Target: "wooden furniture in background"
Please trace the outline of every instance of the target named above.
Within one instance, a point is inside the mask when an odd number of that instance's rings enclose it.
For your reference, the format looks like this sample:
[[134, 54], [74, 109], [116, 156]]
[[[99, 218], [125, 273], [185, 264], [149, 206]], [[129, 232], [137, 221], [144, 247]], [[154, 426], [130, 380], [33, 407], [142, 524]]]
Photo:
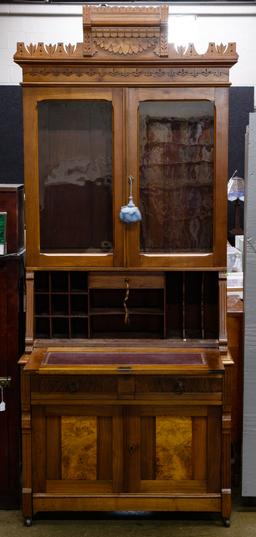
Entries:
[[233, 461], [232, 476], [235, 484], [240, 486], [241, 478], [241, 460], [242, 438], [243, 404], [243, 347], [244, 343], [243, 312], [243, 300], [241, 299], [239, 294], [228, 294], [227, 301], [227, 324], [228, 348], [234, 363], [232, 370], [232, 432], [231, 436], [232, 440], [233, 456]]
[[[15, 60], [23, 70], [27, 254], [27, 304], [26, 353], [22, 359], [23, 465], [23, 510], [26, 523], [30, 524], [34, 513], [41, 510], [144, 509], [218, 511], [228, 526], [231, 508], [230, 465], [231, 414], [231, 364], [227, 351], [226, 316], [226, 207], [228, 102], [229, 68], [238, 60], [234, 43], [219, 47], [212, 43], [204, 55], [197, 54], [193, 46], [177, 49], [167, 41], [168, 7], [85, 6], [83, 14], [84, 41], [75, 45], [18, 45]], [[142, 214], [142, 223], [124, 224], [119, 217], [120, 209], [128, 203], [128, 176], [134, 177], [133, 197]]]
[[0, 508], [17, 508], [20, 503], [20, 467], [21, 463], [20, 412], [20, 400], [19, 369], [16, 362], [24, 351], [24, 316], [23, 305], [24, 283], [24, 265], [23, 220], [23, 185], [0, 184], [0, 210], [7, 211], [7, 254], [0, 257], [0, 384], [4, 386], [4, 398], [6, 405], [6, 410], [0, 413], [0, 427], [1, 433], [0, 452], [1, 468], [0, 491]]

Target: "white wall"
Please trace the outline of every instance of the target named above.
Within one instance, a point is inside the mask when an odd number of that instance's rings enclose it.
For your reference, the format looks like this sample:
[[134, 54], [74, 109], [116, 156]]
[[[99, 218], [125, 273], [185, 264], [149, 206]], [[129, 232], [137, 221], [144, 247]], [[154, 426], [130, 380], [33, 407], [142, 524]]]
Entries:
[[[234, 86], [256, 86], [256, 41], [255, 37], [256, 25], [256, 5], [211, 6], [193, 3], [188, 5], [174, 4], [170, 8], [170, 33], [169, 40], [178, 44], [194, 43], [198, 52], [205, 52], [209, 41], [214, 41], [218, 44], [233, 41], [237, 42], [237, 50], [239, 54], [239, 63], [231, 69], [231, 81]], [[13, 63], [12, 57], [16, 49], [16, 41], [23, 41], [27, 44], [42, 41], [46, 43], [55, 43], [60, 41], [74, 43], [82, 41], [82, 5], [16, 5], [6, 4], [0, 6], [0, 84], [9, 85], [18, 84], [21, 80], [21, 69]]]
[[64, 42], [65, 43], [75, 43], [83, 40], [82, 23], [82, 6], [58, 5], [53, 6], [41, 5], [15, 5], [8, 4], [4, 5], [0, 5], [0, 85], [15, 85], [20, 83], [22, 78], [22, 72], [20, 67], [13, 63], [13, 56], [16, 50], [16, 43], [20, 41], [26, 44], [41, 42], [50, 43]]
[[256, 5], [232, 6], [197, 6], [195, 4], [187, 6], [177, 5], [170, 8], [169, 40], [178, 44], [185, 44], [189, 42], [194, 42], [196, 50], [200, 53], [205, 52], [209, 41], [226, 44], [229, 42], [236, 42], [239, 59], [237, 64], [230, 70], [230, 79], [233, 85], [238, 86], [256, 86], [256, 41], [255, 37], [256, 29]]

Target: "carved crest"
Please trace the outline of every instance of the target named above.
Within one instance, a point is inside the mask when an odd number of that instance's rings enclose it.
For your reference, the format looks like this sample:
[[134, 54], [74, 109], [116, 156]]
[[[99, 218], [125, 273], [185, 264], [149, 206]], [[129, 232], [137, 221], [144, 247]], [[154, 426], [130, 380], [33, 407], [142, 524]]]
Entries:
[[153, 59], [156, 55], [164, 57], [168, 56], [168, 42], [167, 38], [168, 28], [168, 6], [150, 7], [99, 6], [95, 7], [88, 5], [84, 7], [83, 16], [84, 42], [84, 56], [106, 56], [110, 54], [120, 56], [147, 56], [151, 53]]
[[75, 44], [45, 44], [41, 42], [33, 44], [18, 43], [14, 60], [23, 67], [23, 83], [36, 83], [36, 77], [43, 83], [47, 81], [62, 80], [67, 83], [77, 79], [82, 83], [89, 84], [95, 82], [114, 83], [118, 84], [124, 80], [129, 84], [136, 84], [139, 79], [144, 83], [148, 84], [161, 79], [161, 84], [181, 84], [206, 85], [227, 85], [229, 81], [229, 68], [236, 62], [238, 57], [235, 43], [221, 44], [209, 43], [207, 51], [203, 54], [198, 54], [193, 44], [177, 47], [172, 43], [168, 43], [168, 19], [169, 9], [167, 5], [155, 6], [101, 6], [85, 5], [83, 11], [83, 42]]

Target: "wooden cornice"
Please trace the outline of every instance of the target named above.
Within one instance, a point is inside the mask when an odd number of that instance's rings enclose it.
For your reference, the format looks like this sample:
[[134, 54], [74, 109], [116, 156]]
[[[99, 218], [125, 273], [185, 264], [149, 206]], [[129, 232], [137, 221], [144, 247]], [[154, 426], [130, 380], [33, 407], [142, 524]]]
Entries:
[[51, 82], [57, 81], [66, 83], [77, 80], [81, 83], [89, 83], [98, 82], [119, 84], [124, 81], [132, 85], [140, 76], [143, 83], [151, 83], [154, 79], [160, 81], [163, 85], [173, 83], [217, 85], [229, 85], [229, 68], [237, 61], [236, 44], [231, 42], [227, 45], [210, 43], [207, 50], [204, 54], [198, 54], [193, 44], [184, 47], [180, 46], [176, 48], [174, 44], [168, 43], [168, 6], [149, 7], [141, 6], [93, 6], [85, 5], [83, 12], [83, 21], [84, 41], [75, 45], [59, 43], [49, 45], [42, 43], [26, 45], [21, 42], [17, 44], [17, 51], [14, 57], [15, 62], [23, 67], [23, 83], [35, 83], [38, 76], [38, 83]]
[[[91, 64], [100, 63], [98, 58], [89, 58], [84, 56], [83, 51], [83, 43], [77, 43], [76, 45], [60, 43], [54, 44], [45, 44], [42, 42], [26, 45], [22, 42], [17, 42], [17, 50], [14, 56], [15, 62], [19, 64], [28, 63], [52, 63], [59, 62], [68, 63]], [[228, 45], [209, 43], [206, 53], [202, 54], [197, 53], [193, 44], [190, 44], [186, 47], [181, 46], [175, 47], [174, 43], [168, 43], [168, 54], [165, 60], [160, 63], [177, 64], [177, 63], [188, 65], [189, 63], [198, 64], [224, 64], [231, 67], [238, 59], [238, 55], [236, 52], [236, 43], [228, 43]], [[107, 63], [114, 63], [117, 59], [119, 64], [124, 62], [127, 63], [142, 62], [141, 58], [136, 57], [136, 52], [131, 53], [134, 57], [125, 53], [121, 49], [113, 53], [111, 57]], [[151, 61], [148, 59], [147, 63], [154, 63], [151, 57]], [[161, 58], [157, 58], [158, 64]], [[143, 61], [147, 61], [144, 57]]]

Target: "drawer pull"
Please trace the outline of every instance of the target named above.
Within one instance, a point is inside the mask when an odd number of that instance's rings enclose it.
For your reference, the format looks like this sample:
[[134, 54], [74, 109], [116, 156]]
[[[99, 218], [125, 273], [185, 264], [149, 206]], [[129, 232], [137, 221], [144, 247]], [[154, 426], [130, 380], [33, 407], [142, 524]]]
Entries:
[[71, 382], [67, 384], [67, 391], [70, 393], [77, 393], [79, 390], [79, 383], [77, 382]]
[[184, 393], [185, 389], [184, 384], [183, 382], [179, 380], [178, 382], [177, 380], [174, 386], [174, 391], [175, 393], [180, 395]]

